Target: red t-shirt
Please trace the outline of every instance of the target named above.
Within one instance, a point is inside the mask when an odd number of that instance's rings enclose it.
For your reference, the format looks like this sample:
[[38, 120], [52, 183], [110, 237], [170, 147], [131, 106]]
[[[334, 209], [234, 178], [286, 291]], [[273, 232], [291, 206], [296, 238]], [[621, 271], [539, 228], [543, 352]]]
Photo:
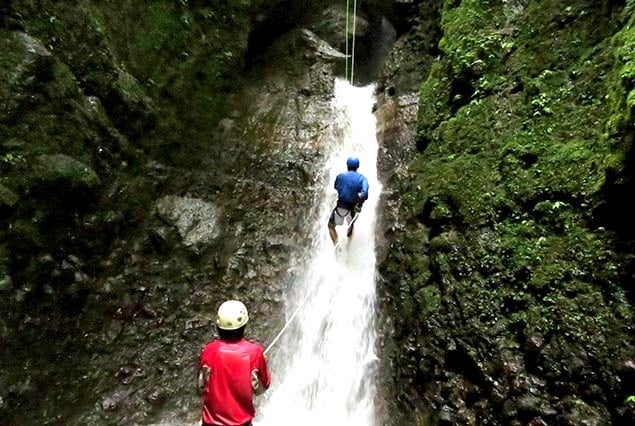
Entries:
[[265, 389], [269, 387], [271, 379], [267, 366], [262, 347], [258, 344], [245, 339], [231, 341], [216, 339], [206, 345], [202, 352], [198, 368], [205, 366], [210, 368], [209, 378], [203, 396], [203, 411], [202, 416], [204, 423], [215, 425], [230, 426], [244, 425], [252, 420], [255, 415], [255, 409], [253, 403], [253, 393], [251, 381], [251, 374], [253, 370], [258, 370], [258, 376]]

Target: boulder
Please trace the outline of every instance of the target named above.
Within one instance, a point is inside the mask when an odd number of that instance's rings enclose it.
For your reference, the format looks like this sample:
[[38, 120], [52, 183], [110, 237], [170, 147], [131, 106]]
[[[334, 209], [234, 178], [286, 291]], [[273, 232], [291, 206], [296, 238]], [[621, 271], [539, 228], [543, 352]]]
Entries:
[[42, 155], [36, 158], [34, 169], [35, 174], [38, 181], [45, 184], [64, 183], [73, 188], [80, 188], [91, 189], [96, 187], [100, 184], [100, 180], [96, 172], [91, 168], [82, 162], [64, 154], [56, 154], [52, 155]]
[[221, 235], [220, 220], [220, 211], [214, 204], [197, 198], [174, 196], [170, 195], [164, 197], [157, 201], [156, 206], [156, 212], [159, 218], [168, 224], [176, 228], [181, 238], [183, 244], [195, 253], [199, 253], [203, 247], [207, 246], [215, 240]]

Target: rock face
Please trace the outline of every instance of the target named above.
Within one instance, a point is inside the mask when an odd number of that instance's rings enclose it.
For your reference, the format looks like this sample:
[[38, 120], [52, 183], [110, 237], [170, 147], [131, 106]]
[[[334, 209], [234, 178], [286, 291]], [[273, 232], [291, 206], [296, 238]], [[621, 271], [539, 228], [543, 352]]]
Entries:
[[[200, 403], [192, 391], [196, 358], [205, 341], [212, 338], [214, 309], [226, 298], [242, 298], [251, 312], [250, 337], [265, 342], [277, 334], [284, 290], [298, 272], [289, 271], [289, 253], [306, 244], [312, 195], [326, 148], [334, 76], [344, 74], [344, 53], [353, 33], [336, 32], [347, 22], [343, 2], [320, 0], [118, 2], [20, 0], [0, 3], [0, 340], [0, 424], [130, 424], [195, 422]], [[372, 1], [361, 3], [355, 32], [357, 49], [356, 83], [372, 81], [379, 66], [377, 113], [381, 176], [385, 189], [379, 243], [383, 404], [378, 409], [388, 424], [586, 424], [627, 423], [634, 416], [624, 397], [634, 393], [632, 311], [633, 243], [632, 208], [627, 202], [633, 191], [633, 5], [622, 1]]]
[[[435, 28], [427, 13], [416, 18], [417, 25], [398, 40], [393, 57], [437, 58], [428, 62], [420, 93], [416, 126], [400, 88], [408, 80], [398, 76], [399, 66], [408, 67], [407, 62], [396, 61], [386, 65], [383, 92], [389, 95], [379, 107], [385, 143], [390, 143], [381, 160], [400, 165], [405, 158], [408, 167], [385, 168], [391, 196], [387, 197], [383, 235], [389, 246], [380, 267], [385, 317], [384, 357], [393, 376], [387, 379], [393, 424], [626, 424], [633, 421], [633, 408], [624, 401], [635, 390], [624, 366], [635, 351], [633, 327], [633, 227], [623, 219], [632, 210], [623, 203], [624, 191], [632, 190], [633, 89], [632, 56], [624, 53], [633, 47], [633, 5], [627, 2], [490, 2], [464, 1], [437, 4], [439, 17], [437, 52], [421, 39], [436, 31], [419, 32], [420, 28]], [[402, 144], [416, 131], [412, 145]]]
[[[0, 333], [3, 349], [0, 354], [0, 423], [140, 424], [150, 422], [192, 422], [199, 416], [199, 401], [192, 388], [196, 358], [205, 342], [214, 336], [213, 315], [221, 300], [240, 297], [251, 310], [250, 337], [265, 342], [279, 331], [281, 296], [295, 273], [289, 271], [289, 254], [306, 244], [311, 202], [325, 150], [334, 78], [343, 65], [342, 45], [331, 45], [311, 30], [325, 26], [312, 21], [335, 2], [315, 0], [308, 9], [293, 2], [176, 2], [165, 0], [153, 2], [53, 2], [10, 1], [0, 4], [0, 295]], [[288, 8], [291, 26], [275, 26], [277, 8]]]
[[220, 213], [216, 206], [203, 200], [188, 197], [166, 196], [157, 201], [156, 206], [156, 211], [159, 218], [177, 230], [183, 244], [194, 252], [199, 253], [202, 248], [211, 243], [221, 235], [219, 219]]

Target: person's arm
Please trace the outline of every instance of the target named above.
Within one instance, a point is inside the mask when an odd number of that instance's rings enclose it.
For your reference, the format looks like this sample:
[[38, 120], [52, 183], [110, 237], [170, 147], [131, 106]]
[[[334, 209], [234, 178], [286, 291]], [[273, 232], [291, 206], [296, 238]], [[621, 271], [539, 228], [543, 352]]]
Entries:
[[360, 203], [363, 203], [366, 199], [367, 201], [368, 195], [369, 187], [367, 179], [363, 175], [359, 175], [361, 176], [361, 190], [358, 194], [359, 199]]
[[210, 368], [207, 362], [205, 361], [206, 357], [206, 350], [208, 346], [206, 345], [201, 352], [200, 359], [199, 357], [197, 376], [196, 383], [196, 387], [199, 394], [202, 394], [206, 388], [210, 373]]
[[206, 390], [204, 389], [206, 389], [210, 373], [210, 369], [208, 366], [204, 365], [205, 366], [199, 366], [199, 368], [197, 376], [197, 389], [200, 395], [201, 394]]
[[264, 354], [261, 353], [257, 362], [257, 368], [252, 371], [251, 380], [252, 384], [252, 388], [255, 394], [259, 395], [265, 392], [269, 387], [271, 383], [271, 375], [268, 368]]

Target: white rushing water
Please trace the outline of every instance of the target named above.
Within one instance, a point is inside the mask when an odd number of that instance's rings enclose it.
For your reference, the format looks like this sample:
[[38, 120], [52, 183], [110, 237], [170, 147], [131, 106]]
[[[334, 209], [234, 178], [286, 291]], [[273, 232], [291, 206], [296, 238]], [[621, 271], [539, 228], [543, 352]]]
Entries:
[[[336, 128], [330, 146], [331, 153], [325, 165], [323, 188], [317, 200], [318, 218], [313, 227], [313, 242], [300, 256], [305, 269], [287, 296], [287, 320], [297, 311], [297, 315], [281, 338], [268, 354], [273, 380], [271, 388], [258, 404], [255, 426], [306, 425], [349, 425], [372, 426], [378, 423], [374, 407], [377, 357], [375, 351], [375, 231], [376, 209], [381, 188], [377, 175], [376, 164], [378, 147], [375, 134], [376, 122], [372, 110], [374, 99], [374, 86], [355, 88], [342, 79], [335, 84], [332, 125]], [[328, 235], [327, 221], [337, 196], [333, 186], [337, 174], [346, 170], [346, 159], [353, 155], [360, 159], [359, 172], [367, 177], [370, 189], [369, 196], [356, 223], [353, 237], [347, 240], [345, 227], [337, 227], [342, 247], [336, 252]]]

